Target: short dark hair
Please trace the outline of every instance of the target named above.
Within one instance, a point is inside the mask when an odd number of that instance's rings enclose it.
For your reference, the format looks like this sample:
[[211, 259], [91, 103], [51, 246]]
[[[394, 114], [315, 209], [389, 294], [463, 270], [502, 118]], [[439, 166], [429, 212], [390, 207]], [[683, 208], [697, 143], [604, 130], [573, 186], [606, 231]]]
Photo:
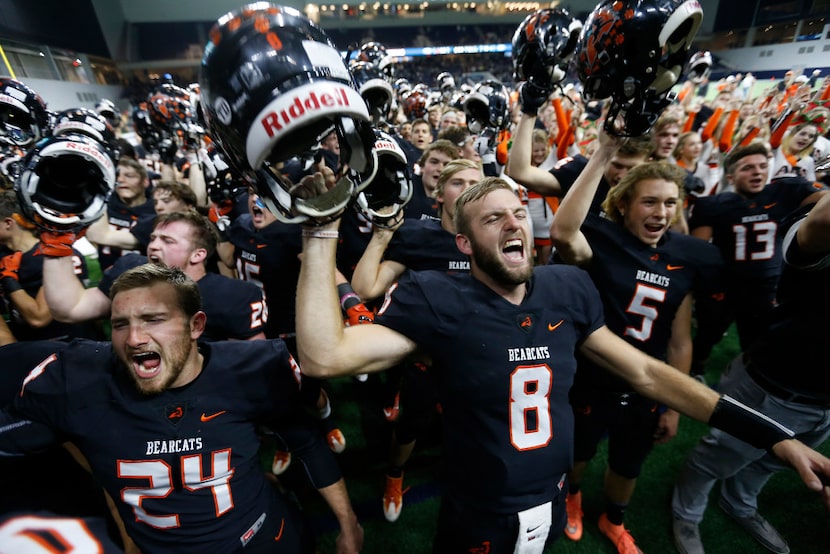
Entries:
[[176, 292], [177, 304], [188, 319], [203, 309], [198, 284], [180, 269], [169, 267], [159, 264], [148, 263], [129, 269], [115, 279], [109, 293], [111, 302], [119, 293], [140, 288], [148, 288], [160, 283], [168, 284], [173, 287]]
[[459, 147], [463, 147], [466, 142], [472, 136], [468, 128], [456, 125], [452, 125], [439, 132], [437, 138], [440, 140], [444, 139], [448, 140]]
[[198, 201], [195, 193], [191, 187], [177, 181], [169, 180], [163, 180], [156, 183], [153, 188], [153, 194], [157, 191], [167, 191], [172, 197], [181, 201], [188, 205], [190, 207], [196, 207]]
[[737, 148], [725, 157], [723, 165], [725, 174], [731, 174], [734, 170], [738, 162], [745, 157], [753, 155], [760, 155], [768, 156], [769, 153], [766, 146], [759, 142], [754, 142], [745, 146]]
[[437, 151], [441, 152], [447, 155], [451, 160], [459, 158], [458, 147], [447, 139], [439, 139], [429, 144], [425, 147], [421, 156], [417, 162], [419, 166], [423, 166], [432, 152]]
[[162, 214], [156, 217], [154, 223], [154, 230], [160, 226], [175, 222], [185, 222], [191, 229], [191, 239], [195, 246], [199, 248], [204, 248], [207, 252], [206, 260], [210, 258], [214, 255], [219, 238], [218, 232], [214, 225], [210, 220], [193, 209], [182, 212], [175, 212]]
[[646, 157], [650, 155], [654, 148], [654, 144], [649, 134], [637, 137], [632, 137], [622, 141], [616, 155], [627, 157], [632, 157], [639, 156]]
[[118, 166], [125, 166], [130, 168], [134, 170], [138, 173], [140, 177], [142, 182], [146, 182], [148, 179], [148, 175], [147, 168], [136, 159], [131, 158], [122, 156], [118, 162]]
[[18, 199], [16, 193], [13, 191], [9, 190], [0, 192], [0, 219], [5, 219], [11, 217], [20, 211]]

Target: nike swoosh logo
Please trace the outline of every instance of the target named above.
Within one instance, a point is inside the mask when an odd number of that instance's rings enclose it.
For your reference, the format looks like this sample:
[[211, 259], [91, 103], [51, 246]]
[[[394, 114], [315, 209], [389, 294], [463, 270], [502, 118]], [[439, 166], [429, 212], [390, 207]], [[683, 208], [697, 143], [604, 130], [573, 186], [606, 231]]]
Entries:
[[672, 271], [682, 269], [685, 267], [681, 265], [674, 266], [676, 265], [667, 264], [666, 268], [668, 271]]
[[548, 330], [551, 332], [555, 331], [556, 329], [564, 323], [564, 320], [561, 320], [555, 324], [548, 323]]
[[528, 530], [525, 532], [528, 533], [528, 534], [534, 532], [542, 527], [543, 524], [540, 524], [535, 527], [526, 529]]
[[257, 244], [256, 247], [258, 249], [264, 248], [268, 246], [267, 244]]
[[764, 209], [769, 209], [776, 205], [778, 203], [776, 202], [772, 202], [774, 203], [764, 205]]
[[204, 413], [201, 414], [200, 419], [201, 422], [207, 422], [226, 413], [224, 410], [210, 415], [207, 415]]

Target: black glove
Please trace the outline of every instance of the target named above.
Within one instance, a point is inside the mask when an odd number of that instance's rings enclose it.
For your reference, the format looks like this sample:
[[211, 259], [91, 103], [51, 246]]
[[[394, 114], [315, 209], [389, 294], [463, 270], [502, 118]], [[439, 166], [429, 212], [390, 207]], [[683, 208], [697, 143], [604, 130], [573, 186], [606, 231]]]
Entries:
[[177, 142], [171, 138], [166, 138], [160, 142], [158, 146], [159, 154], [161, 163], [171, 165], [175, 162], [179, 149]]
[[528, 115], [536, 116], [540, 108], [548, 101], [551, 91], [540, 87], [537, 85], [528, 81], [520, 83], [519, 90], [519, 94], [522, 112]]

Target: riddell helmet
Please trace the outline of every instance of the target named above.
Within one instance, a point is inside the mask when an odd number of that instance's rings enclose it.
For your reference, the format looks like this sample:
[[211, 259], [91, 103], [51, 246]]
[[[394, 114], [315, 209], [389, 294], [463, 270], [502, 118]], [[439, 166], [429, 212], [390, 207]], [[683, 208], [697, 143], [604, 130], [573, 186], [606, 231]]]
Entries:
[[[374, 145], [374, 151], [377, 157], [377, 170], [368, 182], [368, 185], [355, 197], [354, 208], [368, 220], [378, 227], [386, 228], [393, 224], [401, 211], [410, 200], [413, 193], [412, 181], [406, 157], [397, 140], [381, 130], [375, 130], [376, 138]], [[382, 208], [384, 213], [380, 213]]]
[[23, 157], [21, 149], [0, 149], [0, 190], [11, 190], [14, 186], [15, 181], [19, 172], [20, 164]]
[[200, 80], [203, 108], [211, 136], [218, 144], [228, 161], [249, 183], [256, 184], [263, 200], [281, 221], [300, 222], [310, 219], [317, 222], [337, 217], [361, 184], [345, 178], [327, 192], [312, 199], [300, 200], [288, 193], [292, 185], [280, 178], [274, 166], [309, 150], [333, 129], [339, 139], [341, 164], [361, 174], [371, 171], [374, 134], [369, 123], [369, 112], [339, 52], [324, 32], [294, 8], [260, 2], [245, 6], [220, 18], [212, 29], [202, 62]]
[[497, 130], [505, 129], [510, 124], [510, 115], [509, 111], [510, 103], [509, 94], [506, 88], [502, 83], [491, 80], [485, 80], [477, 84], [474, 89], [463, 101], [463, 108], [467, 116], [470, 132], [476, 134], [487, 128]]
[[426, 115], [427, 107], [427, 98], [425, 94], [418, 90], [413, 90], [402, 100], [402, 106], [404, 114], [409, 121], [420, 118], [422, 118]]
[[95, 140], [79, 134], [70, 134], [62, 136], [52, 136], [41, 140], [27, 153], [21, 164], [21, 171], [16, 181], [15, 189], [23, 214], [40, 228], [55, 231], [74, 231], [88, 226], [104, 214], [109, 196], [115, 184], [115, 162], [102, 144]]
[[194, 119], [193, 107], [190, 99], [190, 95], [185, 89], [165, 82], [147, 97], [147, 109], [151, 122], [161, 130], [173, 133], [177, 130], [186, 128], [188, 123]]
[[576, 53], [576, 68], [586, 98], [596, 100], [611, 98], [610, 110], [604, 126], [609, 133], [622, 136], [638, 136], [648, 131], [664, 108], [671, 102], [670, 91], [680, 78], [692, 42], [702, 21], [703, 13], [698, 0], [603, 0], [591, 13], [582, 31]]
[[412, 91], [412, 86], [410, 81], [405, 78], [400, 78], [394, 81], [394, 89], [399, 99], [401, 99]]
[[387, 52], [385, 48], [381, 43], [372, 41], [361, 45], [354, 60], [357, 62], [364, 62], [373, 65], [385, 75], [389, 79], [394, 78], [394, 66], [392, 57]]
[[70, 134], [80, 134], [91, 138], [97, 141], [110, 151], [110, 155], [116, 162], [120, 156], [118, 144], [112, 128], [104, 117], [94, 110], [80, 107], [62, 111], [56, 115], [52, 133], [55, 137]]
[[114, 103], [110, 100], [105, 98], [100, 100], [95, 107], [95, 111], [103, 117], [110, 125], [113, 129], [117, 129], [121, 123], [121, 113]]
[[49, 115], [45, 103], [35, 91], [20, 81], [8, 78], [0, 78], [0, 143], [18, 147], [28, 147], [47, 135], [49, 131]]
[[549, 90], [564, 78], [570, 61], [575, 50], [582, 25], [580, 21], [572, 18], [565, 9], [539, 9], [528, 17], [517, 27], [512, 40], [512, 53], [514, 69], [514, 77], [517, 82], [529, 81], [545, 90]]
[[218, 204], [225, 201], [234, 199], [238, 190], [247, 186], [247, 183], [238, 176], [228, 164], [224, 161], [220, 152], [212, 145], [205, 153], [205, 160], [201, 151], [199, 155], [205, 177], [207, 194], [211, 201]]
[[436, 80], [437, 88], [442, 92], [448, 89], [454, 91], [456, 86], [455, 81], [452, 75], [448, 72], [442, 72], [437, 76]]
[[349, 69], [355, 81], [361, 95], [366, 102], [372, 121], [376, 124], [384, 121], [390, 110], [394, 96], [394, 91], [391, 85], [377, 66], [363, 61], [350, 63]]
[[699, 51], [692, 55], [687, 65], [686, 71], [688, 78], [693, 84], [701, 84], [705, 78], [709, 76], [710, 70], [713, 63], [712, 54], [708, 51]]

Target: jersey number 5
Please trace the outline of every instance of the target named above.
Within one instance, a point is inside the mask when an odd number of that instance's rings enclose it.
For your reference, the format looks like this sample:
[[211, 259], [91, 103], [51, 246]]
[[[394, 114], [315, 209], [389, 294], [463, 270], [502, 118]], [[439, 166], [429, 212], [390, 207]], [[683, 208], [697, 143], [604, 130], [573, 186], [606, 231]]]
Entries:
[[628, 326], [625, 329], [624, 334], [640, 341], [647, 341], [651, 336], [654, 322], [659, 315], [659, 311], [655, 306], [646, 304], [646, 300], [657, 304], [661, 304], [665, 301], [666, 290], [656, 288], [641, 284], [638, 284], [633, 297], [626, 311], [642, 317], [642, 322], [639, 328]]

